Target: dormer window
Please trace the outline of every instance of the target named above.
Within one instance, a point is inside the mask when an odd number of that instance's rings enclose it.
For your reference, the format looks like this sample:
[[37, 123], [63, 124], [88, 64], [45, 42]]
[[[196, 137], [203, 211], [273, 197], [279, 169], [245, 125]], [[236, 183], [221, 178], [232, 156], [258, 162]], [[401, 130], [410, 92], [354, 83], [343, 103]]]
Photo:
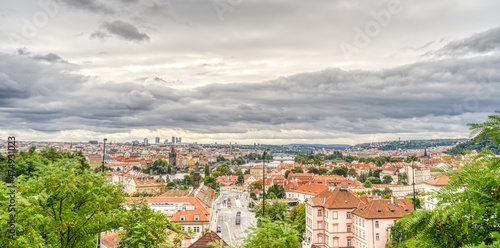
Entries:
[[180, 215], [180, 221], [185, 221], [185, 215]]
[[199, 221], [199, 217], [201, 217], [199, 215], [195, 215], [194, 219], [195, 221]]

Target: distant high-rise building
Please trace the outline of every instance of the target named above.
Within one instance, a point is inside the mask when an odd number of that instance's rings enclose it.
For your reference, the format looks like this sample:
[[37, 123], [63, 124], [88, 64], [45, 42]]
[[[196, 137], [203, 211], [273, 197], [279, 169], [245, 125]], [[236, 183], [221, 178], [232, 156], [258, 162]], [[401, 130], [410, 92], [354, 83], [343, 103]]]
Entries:
[[180, 137], [175, 137], [175, 143], [180, 143], [179, 138]]
[[172, 143], [171, 141], [172, 144], [177, 143], [175, 142], [176, 140], [175, 135], [174, 137], [173, 135], [171, 139]]
[[144, 141], [144, 145], [146, 145], [147, 147], [148, 143], [148, 138], [145, 138]]
[[179, 139], [178, 143], [182, 143], [182, 138], [180, 136]]
[[160, 143], [160, 137], [156, 137], [155, 139], [155, 143], [158, 144]]

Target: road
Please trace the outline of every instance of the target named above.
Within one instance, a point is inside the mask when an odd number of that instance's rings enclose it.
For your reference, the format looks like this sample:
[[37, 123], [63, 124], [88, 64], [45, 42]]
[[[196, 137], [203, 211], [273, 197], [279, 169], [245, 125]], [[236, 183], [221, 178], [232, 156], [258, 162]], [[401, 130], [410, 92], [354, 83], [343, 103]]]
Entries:
[[[214, 223], [210, 228], [216, 233], [218, 224], [221, 228], [221, 233], [218, 234], [231, 246], [237, 247], [247, 235], [246, 231], [251, 227], [256, 225], [256, 221], [255, 214], [248, 209], [248, 202], [249, 197], [248, 193], [243, 193], [227, 191], [222, 191], [216, 203], [215, 209], [221, 208], [214, 217]], [[239, 210], [241, 213], [241, 220], [240, 225], [235, 225], [236, 214]], [[231, 199], [231, 207], [229, 208], [223, 204], [223, 200]]]

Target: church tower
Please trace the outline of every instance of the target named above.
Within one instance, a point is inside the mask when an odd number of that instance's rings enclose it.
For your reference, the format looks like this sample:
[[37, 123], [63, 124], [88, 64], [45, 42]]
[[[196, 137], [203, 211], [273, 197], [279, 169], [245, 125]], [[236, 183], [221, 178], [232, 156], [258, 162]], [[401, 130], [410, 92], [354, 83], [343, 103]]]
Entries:
[[169, 163], [171, 167], [171, 174], [175, 174], [175, 171], [178, 169], [177, 166], [176, 152], [173, 146], [169, 154]]

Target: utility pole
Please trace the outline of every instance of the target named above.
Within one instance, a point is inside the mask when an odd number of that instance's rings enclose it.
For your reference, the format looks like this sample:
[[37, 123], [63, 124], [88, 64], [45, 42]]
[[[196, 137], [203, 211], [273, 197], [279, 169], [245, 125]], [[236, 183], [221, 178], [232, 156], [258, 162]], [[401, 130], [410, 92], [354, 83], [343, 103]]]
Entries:
[[[106, 153], [106, 144], [107, 138], [104, 138], [103, 156], [102, 164], [101, 169], [101, 170], [104, 174], [105, 155]], [[101, 246], [100, 233], [101, 233], [99, 230], [98, 237], [97, 248], [100, 248]], [[99, 226], [101, 223], [101, 221], [99, 221]]]
[[263, 153], [263, 211], [262, 216], [265, 217], [265, 162], [266, 152], [269, 152], [269, 149], [266, 149]]

